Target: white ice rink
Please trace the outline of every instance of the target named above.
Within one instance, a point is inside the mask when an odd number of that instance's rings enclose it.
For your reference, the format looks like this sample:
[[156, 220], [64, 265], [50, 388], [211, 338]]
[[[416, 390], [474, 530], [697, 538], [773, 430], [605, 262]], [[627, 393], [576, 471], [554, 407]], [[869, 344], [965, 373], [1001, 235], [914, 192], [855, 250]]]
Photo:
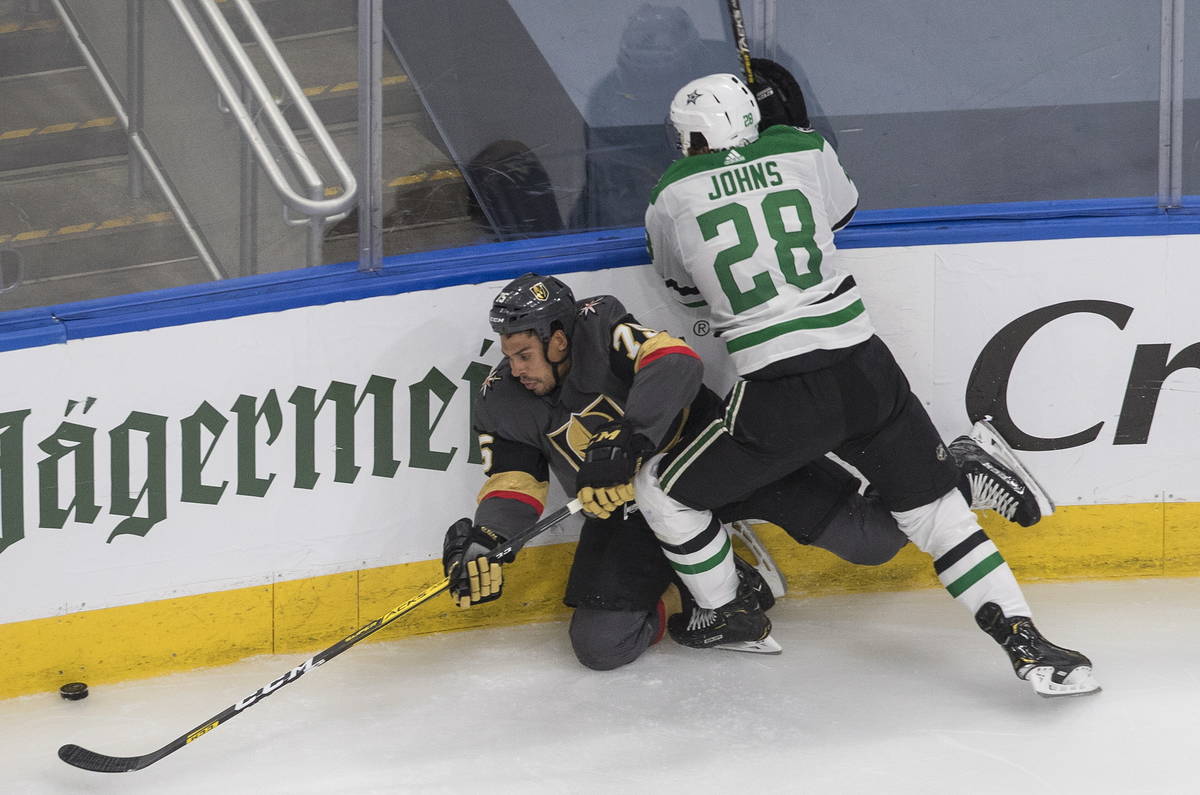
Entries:
[[0, 790], [4, 793], [543, 793], [914, 793], [929, 794], [1200, 793], [1195, 754], [1200, 753], [1200, 579], [1150, 579], [1025, 586], [1037, 622], [1048, 638], [1091, 655], [1105, 692], [1090, 697], [1041, 699], [1013, 676], [1006, 656], [942, 590], [783, 600], [772, 612], [782, 656], [687, 650], [667, 640], [625, 669], [607, 673], [588, 672], [573, 660], [563, 623], [451, 633], [355, 647], [142, 772], [91, 774], [58, 761], [56, 748], [70, 742], [113, 756], [149, 753], [300, 663], [299, 655], [258, 657], [218, 669], [93, 688], [87, 700], [67, 703], [53, 693], [0, 701]]

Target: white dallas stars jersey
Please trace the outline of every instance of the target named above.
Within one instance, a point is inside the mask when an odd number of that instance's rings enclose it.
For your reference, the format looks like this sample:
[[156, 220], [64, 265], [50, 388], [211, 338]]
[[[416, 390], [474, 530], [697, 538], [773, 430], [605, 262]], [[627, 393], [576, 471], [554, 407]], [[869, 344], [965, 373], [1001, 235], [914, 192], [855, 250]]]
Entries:
[[817, 132], [779, 125], [766, 129], [754, 143], [727, 150], [682, 158], [669, 167], [652, 192], [645, 223], [652, 262], [676, 299], [688, 307], [707, 307], [715, 329], [724, 340], [737, 371], [743, 376], [781, 360], [820, 349], [837, 350], [862, 342], [875, 333], [852, 278], [838, 267], [833, 231], [846, 223], [857, 205], [858, 194], [833, 150]]

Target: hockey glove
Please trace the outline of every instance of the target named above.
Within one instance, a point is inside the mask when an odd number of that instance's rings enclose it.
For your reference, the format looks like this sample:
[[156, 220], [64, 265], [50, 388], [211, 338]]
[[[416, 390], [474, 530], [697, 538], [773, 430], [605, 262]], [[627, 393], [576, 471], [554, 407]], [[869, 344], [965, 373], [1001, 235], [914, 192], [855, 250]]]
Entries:
[[585, 451], [584, 460], [577, 474], [577, 495], [586, 513], [601, 519], [607, 519], [614, 510], [635, 497], [632, 481], [646, 456], [654, 451], [654, 445], [646, 437], [635, 432], [623, 421], [614, 421], [600, 427]]
[[761, 114], [760, 131], [779, 124], [808, 128], [810, 124], [805, 100], [799, 84], [787, 69], [771, 60], [762, 58], [751, 58], [751, 68], [755, 78], [755, 82], [752, 88], [756, 95]]
[[492, 601], [500, 597], [503, 584], [502, 563], [512, 562], [515, 552], [495, 562], [489, 560], [486, 556], [507, 541], [487, 527], [474, 525], [470, 518], [462, 518], [454, 523], [447, 531], [444, 541], [443, 563], [444, 571], [450, 582], [449, 589], [451, 595], [459, 607], [466, 608], [476, 604]]

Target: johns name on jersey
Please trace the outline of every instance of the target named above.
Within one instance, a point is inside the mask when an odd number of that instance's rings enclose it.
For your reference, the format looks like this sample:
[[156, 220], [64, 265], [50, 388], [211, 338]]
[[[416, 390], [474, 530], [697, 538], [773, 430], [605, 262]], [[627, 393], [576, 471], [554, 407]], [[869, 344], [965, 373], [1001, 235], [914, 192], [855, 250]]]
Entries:
[[715, 199], [770, 186], [776, 186], [782, 183], [782, 178], [778, 172], [776, 162], [772, 161], [753, 163], [716, 173], [711, 175], [712, 190], [708, 195], [708, 199]]

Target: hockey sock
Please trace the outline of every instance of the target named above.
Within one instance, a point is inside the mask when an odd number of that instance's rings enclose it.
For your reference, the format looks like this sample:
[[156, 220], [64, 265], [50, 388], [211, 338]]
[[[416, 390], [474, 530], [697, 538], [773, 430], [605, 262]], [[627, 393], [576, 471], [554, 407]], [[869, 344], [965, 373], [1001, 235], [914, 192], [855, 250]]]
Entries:
[[937, 501], [909, 511], [893, 512], [900, 528], [917, 547], [931, 556], [939, 579], [950, 595], [965, 606], [974, 615], [986, 602], [995, 602], [1007, 616], [1031, 616], [1030, 611], [1019, 585], [999, 550], [978, 524], [975, 516], [958, 490], [954, 489]]
[[661, 454], [644, 463], [634, 482], [639, 507], [663, 549], [665, 556], [699, 607], [713, 609], [729, 603], [737, 597], [738, 578], [729, 535], [718, 519], [709, 511], [690, 508], [664, 492], [656, 475]]
[[731, 602], [737, 595], [738, 579], [732, 551], [732, 542], [723, 525], [709, 512], [696, 512], [696, 519], [707, 517], [708, 521], [690, 539], [678, 544], [669, 544], [659, 535], [660, 544], [668, 561], [700, 607], [712, 609]]

